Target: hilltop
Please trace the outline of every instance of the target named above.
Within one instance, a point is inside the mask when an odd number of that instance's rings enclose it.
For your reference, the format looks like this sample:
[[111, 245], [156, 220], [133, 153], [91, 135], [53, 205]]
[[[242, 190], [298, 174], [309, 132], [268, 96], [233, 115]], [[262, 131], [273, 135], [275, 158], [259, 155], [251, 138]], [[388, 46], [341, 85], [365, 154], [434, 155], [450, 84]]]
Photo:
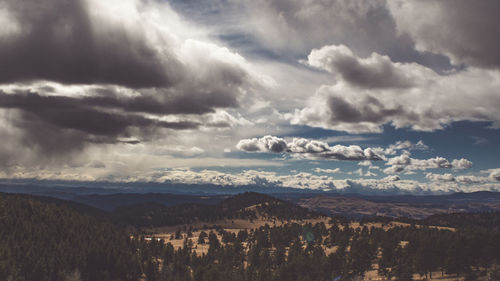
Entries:
[[251, 192], [247, 192], [235, 196], [229, 197], [216, 204], [211, 205], [207, 204], [183, 204], [172, 206], [168, 206], [158, 203], [146, 203], [124, 206], [116, 208], [111, 214], [116, 220], [123, 224], [128, 224], [140, 227], [151, 227], [168, 226], [201, 222], [212, 223], [222, 220], [232, 220], [236, 219], [253, 220], [261, 218], [280, 220], [307, 219], [313, 218], [321, 216], [320, 214], [303, 207], [294, 204], [268, 195]]

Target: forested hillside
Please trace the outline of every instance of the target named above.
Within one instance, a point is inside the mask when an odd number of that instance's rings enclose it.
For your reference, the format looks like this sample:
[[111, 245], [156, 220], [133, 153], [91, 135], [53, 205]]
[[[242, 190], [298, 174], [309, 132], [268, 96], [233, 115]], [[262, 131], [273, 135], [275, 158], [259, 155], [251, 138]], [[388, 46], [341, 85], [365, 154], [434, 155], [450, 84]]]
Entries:
[[[477, 215], [482, 228], [470, 224], [466, 227], [443, 229], [415, 224], [351, 222], [343, 217], [317, 223], [288, 221], [284, 218], [313, 217], [317, 215], [270, 197], [251, 193], [233, 197], [216, 206], [216, 213], [207, 215], [208, 219], [229, 215], [252, 217], [246, 211], [275, 216], [283, 218], [283, 224], [266, 225], [253, 229], [229, 230], [221, 229], [190, 229], [164, 239], [147, 238], [127, 233], [123, 229], [102, 218], [84, 214], [58, 202], [48, 202], [34, 196], [0, 194], [0, 280], [19, 281], [254, 281], [310, 281], [361, 280], [368, 276], [400, 280], [421, 280], [438, 276], [462, 280], [500, 280], [500, 233], [497, 225], [499, 213]], [[459, 214], [440, 217], [440, 221], [454, 226], [461, 218]], [[203, 214], [196, 206], [182, 214], [186, 218], [192, 213]], [[473, 217], [465, 220], [472, 221]]]
[[156, 203], [167, 206], [171, 206], [183, 204], [217, 204], [228, 196], [219, 196], [215, 195], [209, 196], [203, 196], [179, 194], [163, 193], [147, 193], [143, 194], [139, 193], [117, 193], [115, 194], [90, 194], [75, 196], [71, 200], [101, 209], [107, 211], [111, 211], [122, 206], [143, 204], [146, 203]]
[[65, 206], [41, 201], [38, 197], [22, 195], [9, 195], [0, 193], [0, 280], [24, 281], [81, 280], [95, 281], [124, 280], [137, 280], [141, 273], [138, 258], [135, 252], [136, 245], [131, 241], [126, 233], [109, 223], [91, 216], [82, 214]]
[[[197, 237], [190, 238], [190, 231], [170, 240], [151, 241], [150, 252], [155, 254], [147, 273], [149, 280], [179, 280], [208, 281], [222, 280], [235, 281], [319, 281], [342, 280], [369, 280], [367, 276], [392, 280], [427, 280], [443, 276], [450, 280], [500, 280], [499, 260], [500, 233], [484, 231], [456, 231], [432, 227], [400, 226], [387, 228], [370, 225], [353, 226], [347, 222], [339, 223], [335, 222], [329, 226], [322, 223], [312, 224], [289, 223], [278, 226], [264, 226], [251, 231], [242, 230], [236, 233], [223, 230], [206, 232], [202, 230]], [[182, 248], [176, 249], [171, 245], [178, 240], [183, 240]], [[195, 255], [200, 247], [207, 247], [209, 251]]]
[[427, 218], [420, 221], [423, 224], [430, 225], [434, 225], [447, 226], [451, 227], [464, 229], [469, 228], [480, 228], [491, 231], [498, 232], [500, 231], [500, 212], [481, 212], [477, 213], [458, 213], [435, 215], [430, 216]]
[[366, 217], [379, 216], [395, 218], [406, 217], [414, 219], [423, 219], [432, 215], [453, 213], [460, 212], [474, 213], [481, 212], [494, 212], [500, 210], [500, 196], [494, 192], [477, 192], [473, 193], [458, 193], [446, 195], [416, 196], [365, 196], [357, 194], [342, 195], [338, 194], [330, 194], [307, 196], [302, 197], [295, 195], [290, 200], [301, 206], [330, 215], [338, 215], [356, 219]]
[[251, 220], [260, 217], [264, 217], [273, 218], [281, 220], [302, 219], [312, 218], [320, 216], [320, 214], [286, 201], [280, 200], [273, 197], [258, 193], [249, 192], [231, 197], [215, 205], [197, 204], [184, 204], [173, 206], [166, 206], [156, 203], [148, 203], [119, 207], [112, 212], [112, 216], [121, 223], [142, 227], [152, 227], [167, 226], [200, 222], [212, 223], [218, 220], [229, 219], [246, 219]]

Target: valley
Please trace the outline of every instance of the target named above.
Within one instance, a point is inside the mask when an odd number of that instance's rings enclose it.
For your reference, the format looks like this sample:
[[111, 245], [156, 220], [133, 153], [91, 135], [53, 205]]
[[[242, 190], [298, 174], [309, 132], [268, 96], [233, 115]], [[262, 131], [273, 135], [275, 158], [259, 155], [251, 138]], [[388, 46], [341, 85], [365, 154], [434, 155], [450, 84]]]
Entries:
[[[378, 203], [366, 199], [335, 196], [331, 198], [281, 198], [247, 191], [233, 196], [202, 197], [211, 204], [199, 203], [200, 197], [141, 195], [134, 201], [134, 194], [107, 195], [99, 202], [107, 204], [119, 198], [132, 205], [120, 205], [112, 210], [100, 209], [72, 201], [30, 195], [0, 194], [0, 233], [4, 241], [0, 248], [0, 277], [28, 281], [66, 281], [73, 277], [87, 281], [129, 280], [134, 281], [205, 281], [226, 280], [261, 281], [344, 280], [493, 280], [499, 276], [500, 218], [499, 212], [452, 213], [436, 213], [423, 219], [415, 219], [418, 215], [396, 218], [368, 212], [380, 204], [410, 204], [406, 203]], [[329, 215], [325, 210], [324, 202], [328, 203], [329, 209], [338, 208], [351, 216]], [[14, 255], [16, 245], [23, 245], [24, 252], [29, 253], [29, 259], [20, 259]], [[56, 248], [63, 259], [51, 260]], [[156, 202], [141, 202], [145, 198], [157, 198]], [[363, 204], [365, 216], [359, 217]], [[33, 232], [33, 236], [26, 236], [27, 229]], [[170, 200], [168, 204], [161, 204], [162, 200]], [[73, 248], [73, 242], [82, 246]], [[91, 261], [100, 261], [104, 267]], [[194, 199], [194, 203], [183, 202]]]

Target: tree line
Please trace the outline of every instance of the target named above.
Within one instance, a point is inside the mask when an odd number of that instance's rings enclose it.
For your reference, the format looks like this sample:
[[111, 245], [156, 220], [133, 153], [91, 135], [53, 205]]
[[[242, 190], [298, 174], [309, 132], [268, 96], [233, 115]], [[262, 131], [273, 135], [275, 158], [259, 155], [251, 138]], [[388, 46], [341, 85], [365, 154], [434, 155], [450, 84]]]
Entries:
[[372, 227], [367, 224], [354, 228], [346, 218], [333, 218], [330, 224], [318, 223], [287, 223], [277, 226], [266, 225], [253, 230], [242, 230], [237, 233], [228, 232], [223, 229], [202, 231], [199, 236], [193, 238], [200, 244], [205, 244], [209, 252], [199, 255], [195, 252], [193, 240], [187, 238], [191, 230], [181, 231], [171, 239], [183, 239], [183, 246], [175, 249], [171, 241], [155, 240], [148, 241], [139, 235], [130, 236], [125, 229], [105, 220], [81, 213], [64, 206], [40, 201], [32, 196], [0, 194], [0, 280], [19, 281], [203, 281], [221, 280], [256, 281], [293, 281], [352, 280], [360, 278], [377, 263], [379, 275], [400, 280], [412, 280], [414, 274], [430, 278], [438, 272], [472, 280], [500, 280], [498, 266], [500, 262], [500, 232], [473, 226], [458, 228], [454, 231], [413, 225], [388, 228]]

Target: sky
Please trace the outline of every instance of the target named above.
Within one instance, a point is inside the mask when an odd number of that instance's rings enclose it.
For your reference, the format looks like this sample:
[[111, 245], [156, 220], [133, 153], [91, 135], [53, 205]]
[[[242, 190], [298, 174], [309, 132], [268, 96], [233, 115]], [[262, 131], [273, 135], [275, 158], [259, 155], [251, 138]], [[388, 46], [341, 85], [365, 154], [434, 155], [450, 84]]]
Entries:
[[43, 181], [184, 184], [207, 184], [236, 188], [247, 185], [347, 192], [398, 194], [403, 193], [420, 194], [482, 191], [500, 191], [500, 51], [500, 2], [496, 0], [473, 1], [465, 0], [172, 0], [2, 0], [0, 7], [0, 179], [4, 181]]

